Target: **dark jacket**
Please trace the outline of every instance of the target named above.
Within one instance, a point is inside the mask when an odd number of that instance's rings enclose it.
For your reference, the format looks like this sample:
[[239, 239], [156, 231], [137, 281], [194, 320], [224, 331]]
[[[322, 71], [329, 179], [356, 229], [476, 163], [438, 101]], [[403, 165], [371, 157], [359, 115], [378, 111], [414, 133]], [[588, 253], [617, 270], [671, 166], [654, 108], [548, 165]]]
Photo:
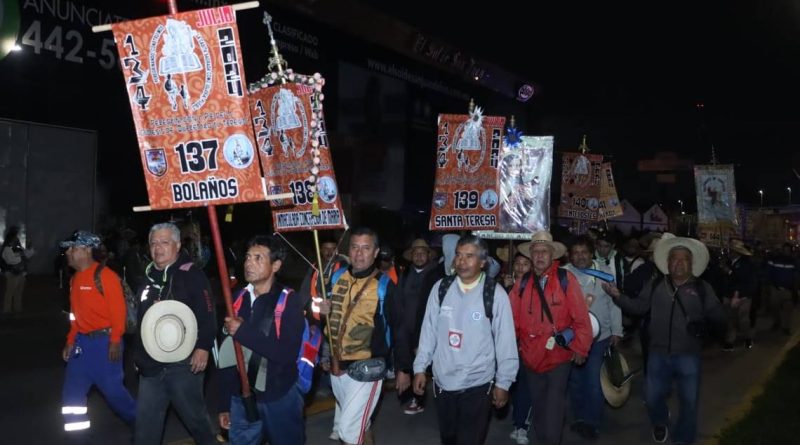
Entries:
[[[646, 284], [637, 299], [622, 295], [614, 300], [624, 312], [639, 316], [650, 313], [649, 334], [650, 351], [669, 354], [697, 354], [701, 352], [703, 340], [691, 335], [687, 327], [689, 321], [706, 321], [712, 329], [723, 324], [725, 320], [725, 313], [711, 286], [703, 280], [693, 279], [678, 288], [673, 300], [673, 288], [669, 277], [655, 278], [655, 287], [652, 280]], [[676, 298], [679, 298], [686, 312], [685, 316]], [[703, 286], [703, 290], [699, 290], [697, 286]], [[699, 298], [704, 294], [703, 301]]]
[[409, 346], [412, 350], [417, 348], [428, 298], [431, 290], [436, 282], [444, 276], [444, 270], [438, 262], [432, 261], [418, 273], [413, 265], [409, 265], [401, 276], [398, 284], [403, 296], [402, 304], [403, 322], [408, 338]]
[[[159, 300], [176, 300], [184, 303], [191, 308], [197, 320], [198, 328], [198, 337], [194, 349], [211, 350], [215, 336], [215, 307], [208, 280], [204, 273], [198, 268], [193, 265], [187, 254], [181, 253], [175, 263], [169, 266], [164, 270], [158, 270], [152, 262], [147, 268], [147, 283], [139, 291], [137, 295], [142, 296], [146, 290], [147, 298], [140, 302], [138, 313], [139, 326], [148, 309]], [[191, 356], [181, 362], [173, 363], [166, 363], [158, 362], [148, 355], [142, 344], [141, 331], [136, 335], [134, 360], [141, 374], [145, 376], [153, 376], [157, 374], [164, 368], [170, 366], [189, 366]]]
[[[249, 290], [245, 290], [237, 315], [245, 320], [234, 335], [234, 339], [260, 357], [267, 358], [267, 378], [264, 392], [251, 388], [259, 401], [272, 401], [282, 397], [295, 386], [298, 377], [297, 360], [302, 341], [304, 326], [304, 319], [301, 296], [293, 292], [288, 295], [285, 308], [281, 318], [280, 338], [278, 337], [274, 314], [278, 299], [285, 286], [276, 282], [270, 291], [257, 297], [251, 307], [251, 296]], [[240, 380], [236, 366], [221, 370], [223, 384], [227, 389], [223, 398], [223, 411], [229, 411], [230, 394], [239, 394], [241, 390]]]
[[742, 256], [732, 264], [730, 278], [731, 282], [730, 291], [731, 294], [723, 297], [732, 297], [734, 292], [738, 291], [740, 298], [753, 298], [759, 290], [759, 279], [757, 271], [750, 258], [745, 256]]

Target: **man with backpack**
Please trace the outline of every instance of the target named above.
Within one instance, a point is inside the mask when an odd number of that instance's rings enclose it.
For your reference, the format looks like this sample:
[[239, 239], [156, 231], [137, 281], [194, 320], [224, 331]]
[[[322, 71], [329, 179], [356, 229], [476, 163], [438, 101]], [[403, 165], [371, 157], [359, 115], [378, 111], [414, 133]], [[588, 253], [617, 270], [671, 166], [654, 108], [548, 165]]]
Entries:
[[409, 388], [410, 352], [402, 326], [399, 307], [400, 301], [396, 286], [387, 274], [382, 274], [374, 265], [379, 253], [379, 236], [370, 228], [358, 228], [351, 232], [348, 252], [351, 263], [350, 267], [338, 269], [332, 276], [330, 282], [330, 298], [320, 303], [320, 314], [327, 317], [326, 333], [329, 339], [323, 346], [324, 353], [322, 359], [323, 367], [331, 371], [331, 383], [336, 403], [337, 414], [332, 435], [347, 444], [373, 443], [372, 433], [369, 429], [370, 419], [379, 399], [390, 348], [394, 346], [398, 393]]
[[103, 268], [93, 259], [92, 250], [100, 246], [102, 240], [94, 234], [86, 231], [78, 231], [68, 240], [59, 244], [66, 249], [67, 262], [76, 272], [70, 284], [70, 300], [71, 304], [70, 329], [61, 355], [67, 364], [62, 395], [62, 414], [64, 418], [64, 428], [69, 443], [89, 443], [90, 421], [88, 415], [87, 395], [93, 385], [97, 387], [114, 410], [129, 426], [133, 426], [137, 405], [123, 383], [122, 353], [123, 349], [122, 337], [125, 332], [126, 320], [126, 306], [120, 279], [110, 268]]
[[641, 316], [649, 312], [650, 318], [648, 333], [650, 343], [646, 379], [646, 397], [648, 413], [653, 427], [653, 440], [662, 444], [670, 436], [669, 415], [667, 400], [674, 379], [677, 383], [679, 414], [672, 436], [672, 443], [688, 445], [696, 440], [701, 360], [701, 352], [704, 338], [717, 326], [723, 326], [727, 317], [710, 284], [698, 278], [708, 266], [709, 252], [705, 245], [696, 239], [678, 237], [660, 240], [654, 250], [654, 263], [665, 276], [656, 278], [645, 286], [638, 298], [632, 298], [621, 293], [617, 287], [604, 283], [603, 288], [623, 311]]
[[566, 253], [566, 248], [562, 243], [553, 241], [551, 233], [542, 231], [533, 234], [532, 241], [521, 244], [517, 249], [521, 252], [529, 252], [533, 264], [531, 273], [515, 284], [509, 296], [522, 361], [527, 371], [527, 380], [533, 406], [533, 427], [539, 445], [559, 445], [561, 440], [566, 404], [568, 379], [573, 364], [582, 365], [585, 361], [592, 343], [592, 331], [587, 306], [579, 283], [571, 272], [559, 267], [558, 259]]
[[437, 410], [441, 440], [444, 445], [483, 444], [487, 432], [492, 405], [498, 408], [504, 407], [508, 400], [508, 391], [515, 378], [519, 364], [515, 341], [513, 320], [507, 293], [484, 272], [487, 265], [488, 247], [485, 241], [473, 235], [465, 235], [458, 240], [454, 262], [456, 275], [439, 280], [431, 290], [424, 315], [417, 354], [414, 363], [414, 392], [422, 396], [426, 385], [426, 368], [433, 363], [433, 392]]
[[233, 395], [229, 400], [229, 415], [221, 415], [221, 427], [230, 427], [230, 443], [259, 445], [266, 439], [272, 445], [294, 445], [305, 443], [303, 411], [304, 396], [298, 384], [298, 351], [301, 347], [306, 323], [303, 313], [303, 299], [291, 289], [277, 282], [276, 277], [286, 258], [286, 248], [277, 237], [259, 235], [250, 239], [244, 259], [244, 275], [248, 285], [238, 295], [234, 303], [235, 317], [225, 317], [225, 328], [231, 336], [250, 352], [245, 364], [258, 411], [258, 419], [248, 419], [244, 400], [239, 395], [239, 377], [235, 367], [222, 370], [222, 380]]

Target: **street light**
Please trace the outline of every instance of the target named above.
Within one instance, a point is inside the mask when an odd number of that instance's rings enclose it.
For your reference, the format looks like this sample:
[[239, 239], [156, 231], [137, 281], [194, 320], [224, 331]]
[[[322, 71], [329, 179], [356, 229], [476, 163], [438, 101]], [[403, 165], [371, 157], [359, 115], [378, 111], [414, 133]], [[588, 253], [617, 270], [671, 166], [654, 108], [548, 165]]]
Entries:
[[678, 200], [678, 202], [680, 206], [681, 214], [685, 214], [684, 209], [684, 202], [682, 200]]
[[758, 190], [758, 192], [760, 196], [760, 207], [763, 207], [763, 203], [764, 191], [762, 190]]

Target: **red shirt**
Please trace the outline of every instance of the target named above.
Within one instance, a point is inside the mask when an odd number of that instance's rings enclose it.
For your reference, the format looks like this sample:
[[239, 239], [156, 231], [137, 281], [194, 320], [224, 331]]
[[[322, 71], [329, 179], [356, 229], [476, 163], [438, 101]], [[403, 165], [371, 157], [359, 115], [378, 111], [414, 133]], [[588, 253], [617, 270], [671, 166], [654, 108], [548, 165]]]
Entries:
[[70, 293], [70, 299], [73, 319], [70, 324], [70, 330], [67, 336], [67, 344], [74, 344], [77, 333], [85, 334], [94, 331], [107, 328], [111, 328], [110, 339], [112, 343], [119, 343], [125, 331], [126, 319], [126, 304], [124, 298], [120, 279], [117, 274], [107, 267], [102, 268], [100, 278], [103, 288], [103, 295], [96, 288], [94, 277], [95, 271], [99, 264], [95, 263], [85, 270], [76, 272], [71, 282]]
[[530, 278], [520, 294], [519, 279], [514, 285], [509, 295], [521, 359], [529, 369], [541, 373], [551, 370], [562, 363], [570, 361], [574, 352], [587, 357], [592, 341], [592, 334], [588, 311], [579, 283], [571, 272], [566, 271], [568, 281], [566, 295], [563, 291], [557, 273], [558, 262], [554, 262], [543, 274], [548, 277], [544, 287], [545, 298], [552, 314], [556, 333], [569, 327], [575, 331], [575, 337], [566, 349], [556, 344], [551, 350], [546, 349], [547, 342], [554, 334], [554, 327], [542, 309], [540, 298], [534, 280], [537, 279], [532, 270]]

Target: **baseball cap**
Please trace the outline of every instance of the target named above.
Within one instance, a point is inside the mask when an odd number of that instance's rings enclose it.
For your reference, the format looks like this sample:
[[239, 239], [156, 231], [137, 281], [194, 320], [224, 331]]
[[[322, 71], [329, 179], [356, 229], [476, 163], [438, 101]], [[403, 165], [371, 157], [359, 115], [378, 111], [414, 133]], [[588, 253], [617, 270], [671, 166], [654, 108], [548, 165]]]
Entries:
[[66, 240], [60, 243], [60, 247], [64, 248], [75, 247], [88, 247], [92, 248], [97, 247], [102, 243], [99, 237], [93, 233], [88, 231], [79, 230], [79, 231], [74, 232], [72, 236]]

